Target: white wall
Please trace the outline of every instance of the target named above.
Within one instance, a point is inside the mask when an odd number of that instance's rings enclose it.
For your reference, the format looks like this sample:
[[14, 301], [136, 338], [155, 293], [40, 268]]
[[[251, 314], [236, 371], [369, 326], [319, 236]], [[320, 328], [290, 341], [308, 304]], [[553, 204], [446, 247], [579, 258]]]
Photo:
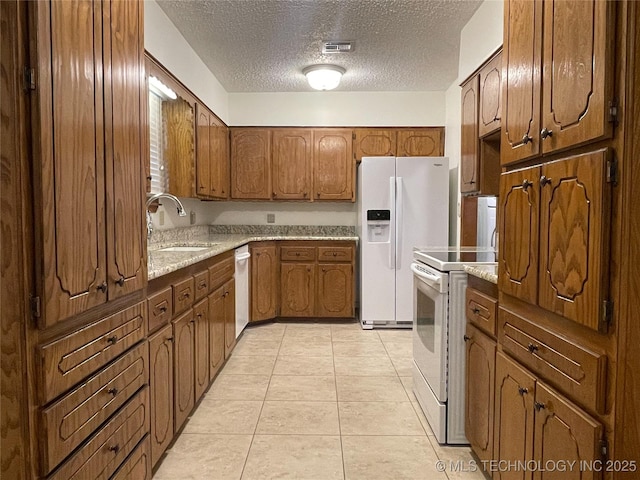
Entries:
[[450, 190], [450, 240], [456, 239], [456, 244], [460, 243], [459, 232], [460, 210], [459, 174], [461, 131], [461, 101], [459, 84], [471, 74], [501, 46], [503, 41], [503, 0], [485, 0], [462, 30], [461, 35], [458, 78], [445, 93], [446, 113], [446, 121], [445, 154], [449, 157], [452, 170]]
[[295, 92], [293, 93], [229, 93], [230, 124], [236, 126], [419, 126], [439, 126], [445, 123], [445, 99], [444, 92]]
[[214, 75], [205, 65], [175, 26], [154, 0], [145, 0], [144, 44], [147, 51], [153, 56], [187, 87], [219, 117], [226, 123], [229, 123], [229, 107], [228, 94]]

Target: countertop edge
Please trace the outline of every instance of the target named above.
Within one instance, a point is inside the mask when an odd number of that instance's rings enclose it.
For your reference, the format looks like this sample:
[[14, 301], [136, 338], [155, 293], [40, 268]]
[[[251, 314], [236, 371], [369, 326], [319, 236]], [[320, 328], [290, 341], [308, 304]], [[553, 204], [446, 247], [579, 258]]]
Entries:
[[497, 265], [470, 265], [466, 264], [468, 265], [463, 265], [464, 271], [470, 275], [483, 279], [490, 282], [494, 284], [498, 284]]

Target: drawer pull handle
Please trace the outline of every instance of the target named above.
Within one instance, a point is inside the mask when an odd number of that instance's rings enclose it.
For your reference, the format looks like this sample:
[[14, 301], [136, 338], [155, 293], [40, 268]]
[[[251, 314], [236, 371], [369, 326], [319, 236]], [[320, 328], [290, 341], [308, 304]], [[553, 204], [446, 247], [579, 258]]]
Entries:
[[125, 279], [124, 276], [122, 276], [115, 282], [118, 286], [123, 287], [125, 283]]
[[518, 389], [518, 393], [522, 396], [523, 396], [528, 393], [528, 389], [523, 387], [519, 387]]
[[527, 347], [530, 353], [533, 353], [539, 350], [539, 348], [538, 346], [533, 344], [534, 343], [529, 343]]
[[202, 282], [198, 285], [198, 289], [201, 290], [206, 288], [207, 287], [206, 282], [202, 281], [204, 282]]
[[472, 339], [471, 337], [465, 334], [463, 337], [463, 340], [466, 342]]
[[182, 294], [179, 298], [179, 300], [184, 300], [189, 298], [190, 297], [190, 293], [188, 292], [186, 292]]
[[538, 401], [534, 402], [534, 406], [536, 410], [536, 411], [540, 412], [539, 411], [546, 408], [546, 406], [544, 403], [536, 402]]
[[107, 389], [107, 393], [110, 394], [115, 397], [118, 393], [119, 390], [115, 387], [114, 387]]
[[97, 290], [101, 291], [102, 293], [106, 293], [108, 288], [108, 286], [106, 282], [103, 282], [103, 283], [97, 286]]
[[477, 307], [474, 307], [472, 311], [473, 313], [473, 314], [477, 315], [481, 312], [480, 311]]
[[108, 447], [108, 450], [116, 454], [118, 453], [120, 449], [119, 445], [116, 444]]
[[300, 256], [300, 252], [296, 252], [295, 255], [299, 257]]
[[159, 309], [160, 313], [163, 314], [167, 311], [167, 306], [161, 306]]
[[114, 336], [109, 337], [106, 339], [107, 343], [111, 344], [112, 345], [116, 344], [117, 340], [118, 342], [118, 336], [116, 335], [112, 335]]

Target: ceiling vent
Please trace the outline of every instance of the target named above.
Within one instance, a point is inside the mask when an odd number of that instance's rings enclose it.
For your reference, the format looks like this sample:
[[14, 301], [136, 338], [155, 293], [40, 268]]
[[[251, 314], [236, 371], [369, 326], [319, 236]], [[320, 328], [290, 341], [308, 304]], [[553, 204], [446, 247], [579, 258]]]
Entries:
[[323, 44], [322, 53], [349, 53], [353, 51], [354, 47], [353, 42], [343, 41], [345, 42], [324, 42]]

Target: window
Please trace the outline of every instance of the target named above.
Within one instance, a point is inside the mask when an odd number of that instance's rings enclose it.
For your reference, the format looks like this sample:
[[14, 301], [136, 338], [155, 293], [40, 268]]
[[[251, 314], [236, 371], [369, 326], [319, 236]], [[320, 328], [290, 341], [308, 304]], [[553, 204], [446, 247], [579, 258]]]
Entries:
[[162, 106], [163, 98], [150, 88], [149, 95], [149, 118], [150, 140], [150, 165], [151, 185], [150, 194], [166, 192], [168, 188], [168, 179], [163, 156], [164, 146], [164, 136], [162, 116]]

